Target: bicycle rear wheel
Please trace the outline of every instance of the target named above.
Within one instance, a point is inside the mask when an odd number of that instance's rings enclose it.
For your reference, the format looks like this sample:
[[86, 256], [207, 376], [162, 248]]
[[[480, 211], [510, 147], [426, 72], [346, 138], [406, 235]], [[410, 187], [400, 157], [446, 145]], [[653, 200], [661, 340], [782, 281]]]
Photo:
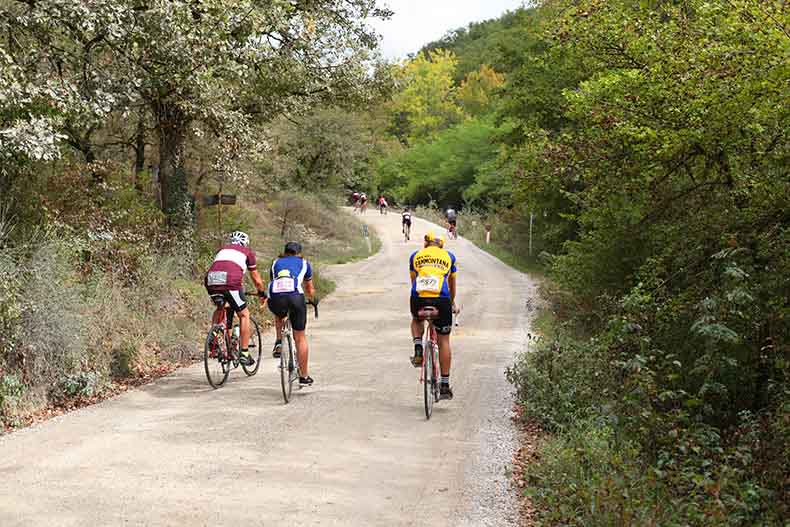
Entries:
[[435, 368], [434, 361], [435, 353], [433, 347], [433, 342], [424, 338], [424, 351], [423, 372], [424, 402], [426, 419], [430, 419], [432, 414], [433, 404], [435, 400], [435, 388], [437, 381], [435, 374]]
[[290, 335], [286, 335], [284, 340], [280, 358], [280, 364], [281, 384], [284, 401], [287, 404], [291, 398], [293, 381], [296, 375], [297, 366], [293, 347], [293, 343]]
[[221, 325], [214, 325], [209, 331], [206, 340], [204, 350], [204, 366], [208, 382], [215, 389], [220, 387], [226, 382], [231, 368], [230, 367], [228, 344], [225, 335], [225, 328]]
[[405, 241], [409, 241], [410, 237], [410, 227], [407, 225], [404, 226], [404, 231]]
[[250, 335], [249, 350], [256, 363], [252, 366], [247, 366], [242, 364], [242, 368], [247, 376], [252, 376], [256, 374], [260, 366], [262, 353], [261, 336], [259, 325], [255, 319], [250, 318], [251, 323], [250, 330]]

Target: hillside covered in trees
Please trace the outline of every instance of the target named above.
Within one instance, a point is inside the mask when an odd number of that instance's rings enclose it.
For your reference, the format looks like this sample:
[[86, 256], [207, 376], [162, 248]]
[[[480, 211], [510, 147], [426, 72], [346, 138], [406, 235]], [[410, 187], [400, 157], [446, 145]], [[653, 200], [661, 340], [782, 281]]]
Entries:
[[546, 525], [784, 525], [790, 517], [790, 347], [790, 162], [788, 158], [790, 21], [785, 1], [548, 1], [452, 32], [396, 69], [398, 91], [385, 106], [386, 134], [398, 142], [376, 165], [377, 185], [404, 203], [462, 207], [461, 234], [475, 230], [471, 220], [491, 223], [500, 250], [525, 254], [530, 213], [535, 221], [534, 262], [547, 272], [546, 308], [539, 318], [543, 336], [510, 372], [527, 416], [551, 434], [529, 468], [527, 487]]

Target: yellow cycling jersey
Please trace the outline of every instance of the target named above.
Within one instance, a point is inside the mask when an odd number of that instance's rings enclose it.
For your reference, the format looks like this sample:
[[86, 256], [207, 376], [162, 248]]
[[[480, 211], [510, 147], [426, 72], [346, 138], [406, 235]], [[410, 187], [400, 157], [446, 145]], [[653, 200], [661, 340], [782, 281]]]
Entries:
[[410, 258], [410, 270], [416, 277], [412, 282], [412, 296], [428, 298], [435, 298], [439, 297], [450, 298], [450, 294], [448, 282], [448, 277], [457, 273], [456, 256], [450, 252], [436, 246], [430, 246], [412, 254]]

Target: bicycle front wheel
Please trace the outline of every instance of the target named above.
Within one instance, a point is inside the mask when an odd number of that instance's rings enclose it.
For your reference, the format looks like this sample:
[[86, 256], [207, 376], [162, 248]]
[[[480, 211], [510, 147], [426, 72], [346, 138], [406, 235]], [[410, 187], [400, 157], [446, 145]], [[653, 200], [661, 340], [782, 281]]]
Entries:
[[261, 336], [259, 325], [255, 319], [251, 318], [250, 335], [250, 340], [248, 344], [249, 350], [252, 356], [255, 360], [255, 364], [251, 366], [242, 365], [243, 370], [247, 376], [252, 376], [256, 374], [260, 366], [262, 353]]
[[217, 389], [225, 383], [228, 377], [230, 370], [230, 366], [228, 344], [225, 335], [225, 328], [221, 325], [215, 325], [209, 331], [206, 340], [204, 350], [204, 367], [208, 382], [213, 388]]
[[293, 343], [290, 335], [286, 335], [284, 340], [280, 358], [280, 364], [281, 384], [284, 401], [287, 405], [291, 397], [293, 380], [297, 374], [296, 360], [293, 347]]
[[437, 381], [435, 374], [435, 370], [434, 360], [435, 354], [432, 341], [424, 339], [423, 354], [424, 358], [423, 363], [423, 372], [424, 402], [426, 419], [430, 419], [432, 414], [433, 404], [435, 399], [434, 392]]

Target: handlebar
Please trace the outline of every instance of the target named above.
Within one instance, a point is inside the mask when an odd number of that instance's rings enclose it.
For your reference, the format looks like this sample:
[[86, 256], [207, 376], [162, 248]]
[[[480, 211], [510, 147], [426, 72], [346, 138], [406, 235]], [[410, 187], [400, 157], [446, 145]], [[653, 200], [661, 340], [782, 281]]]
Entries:
[[317, 299], [307, 301], [307, 305], [312, 305], [314, 309], [314, 315], [316, 319], [319, 317], [318, 310], [319, 299], [315, 298]]

